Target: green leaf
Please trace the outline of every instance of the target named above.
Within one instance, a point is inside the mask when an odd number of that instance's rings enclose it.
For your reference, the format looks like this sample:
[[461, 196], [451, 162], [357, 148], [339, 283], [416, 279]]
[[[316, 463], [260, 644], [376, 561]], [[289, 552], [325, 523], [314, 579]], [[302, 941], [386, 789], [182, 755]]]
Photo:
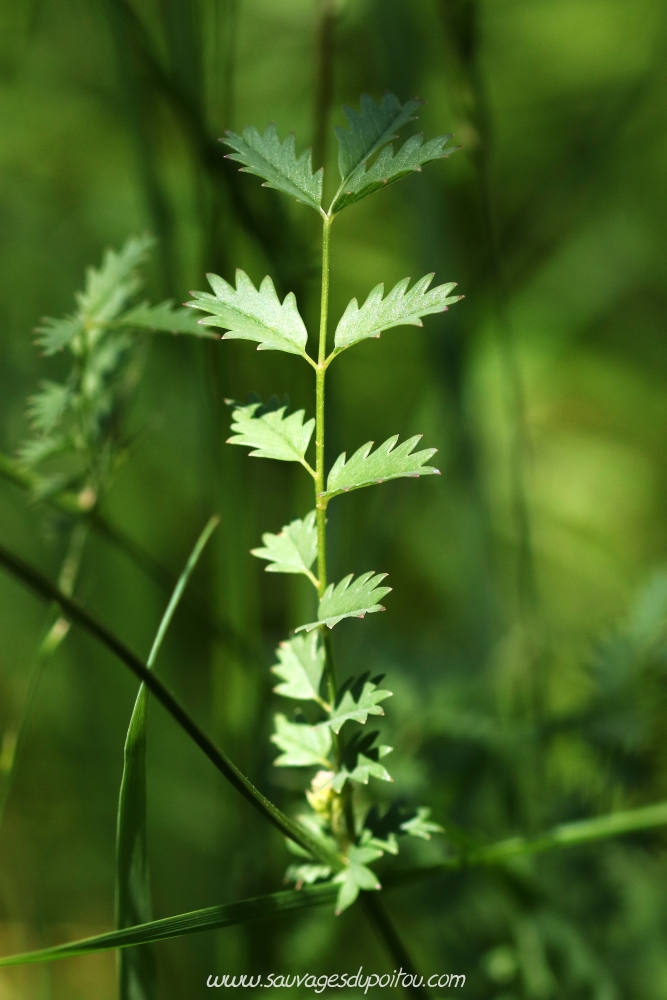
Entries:
[[381, 702], [392, 696], [392, 692], [378, 687], [378, 679], [368, 680], [368, 672], [354, 682], [341, 689], [336, 705], [332, 708], [329, 718], [323, 725], [330, 726], [337, 735], [346, 721], [354, 721], [365, 725], [369, 715], [384, 715], [384, 710], [379, 706]]
[[369, 829], [365, 828], [362, 832], [360, 842], [361, 846], [368, 846], [376, 848], [384, 853], [388, 853], [394, 855], [398, 855], [399, 851], [399, 845], [396, 836], [393, 832], [389, 833], [386, 839], [382, 839], [373, 835]]
[[241, 445], [252, 448], [250, 456], [300, 462], [310, 473], [314, 474], [304, 457], [312, 435], [315, 424], [313, 417], [304, 423], [305, 410], [300, 410], [286, 416], [287, 406], [255, 416], [256, 412], [261, 410], [261, 403], [253, 403], [247, 406], [235, 408], [232, 415], [232, 430], [236, 432], [235, 436], [228, 439], [227, 443]]
[[171, 916], [144, 924], [26, 953], [0, 957], [0, 967], [8, 967], [39, 963], [68, 958], [171, 939], [198, 932], [255, 922], [295, 910], [329, 903], [336, 897], [337, 888], [330, 883], [305, 887], [299, 890], [288, 890]]
[[281, 305], [271, 278], [266, 275], [258, 290], [243, 270], [236, 269], [236, 289], [217, 274], [206, 275], [214, 293], [192, 291], [194, 301], [185, 302], [185, 306], [211, 314], [198, 321], [203, 325], [218, 327], [227, 330], [222, 339], [241, 339], [259, 342], [258, 350], [277, 350], [306, 357], [307, 330], [297, 308], [295, 296], [290, 292]]
[[346, 463], [346, 452], [339, 456], [329, 474], [327, 481], [327, 490], [319, 496], [330, 497], [363, 487], [402, 477], [417, 477], [421, 475], [440, 474], [438, 469], [424, 465], [438, 449], [430, 448], [412, 454], [413, 449], [421, 439], [421, 435], [416, 435], [395, 447], [399, 435], [395, 435], [386, 441], [371, 453], [373, 442], [369, 442], [357, 450]]
[[[363, 94], [361, 98], [361, 113], [344, 105], [343, 112], [348, 122], [348, 130], [338, 127], [334, 129], [339, 146], [338, 165], [342, 180], [341, 191], [345, 188], [354, 172], [362, 168], [366, 161], [390, 141], [396, 137], [397, 131], [415, 117], [414, 113], [424, 102], [418, 99], [411, 100], [402, 105], [396, 95], [386, 92], [379, 107], [368, 94]], [[337, 196], [332, 204], [332, 211], [338, 211]]]
[[[117, 821], [116, 902], [116, 922], [119, 929], [149, 922], [152, 916], [146, 837], [146, 806], [147, 802], [146, 773], [147, 729], [149, 705], [149, 694], [144, 684], [141, 684], [130, 721], [124, 749], [124, 765], [119, 800]], [[156, 997], [156, 969], [151, 949], [144, 945], [120, 956], [120, 1000], [151, 1000]], [[152, 669], [165, 635], [188, 581], [211, 534], [219, 522], [219, 517], [212, 517], [203, 530], [178, 580], [160, 624], [147, 661], [148, 668]]]
[[366, 614], [385, 610], [378, 602], [393, 588], [377, 586], [388, 574], [375, 574], [371, 571], [361, 575], [353, 582], [353, 574], [348, 575], [337, 585], [329, 584], [319, 603], [317, 621], [298, 627], [295, 632], [310, 631], [322, 625], [332, 628], [344, 618], [353, 617], [363, 618]]
[[317, 581], [310, 571], [311, 567], [317, 556], [317, 542], [316, 511], [311, 511], [303, 520], [295, 519], [278, 534], [265, 533], [261, 538], [265, 547], [251, 550], [251, 554], [259, 558], [267, 560], [271, 563], [266, 568], [266, 572], [305, 574], [317, 585]]
[[221, 141], [232, 148], [236, 152], [227, 154], [227, 158], [242, 164], [241, 171], [253, 174], [264, 179], [264, 186], [278, 190], [319, 211], [322, 197], [323, 167], [313, 174], [312, 167], [312, 152], [309, 148], [297, 159], [294, 133], [290, 133], [281, 145], [274, 122], [267, 126], [262, 136], [252, 125], [245, 128], [242, 137], [229, 130]]
[[72, 445], [69, 437], [54, 434], [49, 436], [42, 436], [26, 441], [20, 448], [18, 454], [19, 462], [27, 466], [33, 466], [68, 451]]
[[43, 433], [49, 433], [55, 429], [71, 402], [71, 394], [69, 386], [43, 380], [41, 392], [29, 398], [28, 403], [28, 417], [34, 430]]
[[80, 316], [71, 315], [58, 319], [48, 317], [44, 318], [41, 324], [36, 330], [36, 341], [45, 356], [51, 356], [67, 345], [72, 343], [84, 330], [84, 325]]
[[175, 308], [171, 300], [167, 300], [159, 304], [152, 306], [147, 302], [140, 304], [118, 318], [113, 325], [117, 327], [125, 327], [171, 333], [185, 333], [209, 339], [218, 339], [218, 336], [203, 327], [193, 314], [184, 308]]
[[393, 327], [405, 325], [422, 326], [421, 317], [445, 311], [452, 304], [460, 300], [461, 296], [450, 296], [451, 291], [456, 287], [456, 283], [448, 283], [428, 290], [434, 275], [432, 273], [420, 278], [408, 293], [409, 277], [400, 280], [383, 300], [384, 284], [379, 284], [371, 291], [361, 309], [356, 298], [349, 303], [335, 331], [334, 346], [335, 355], [366, 338], [378, 338], [383, 331]]
[[438, 824], [428, 820], [431, 813], [431, 809], [427, 807], [418, 807], [417, 814], [410, 819], [400, 824], [400, 829], [407, 834], [418, 837], [422, 839], [429, 840], [432, 833], [445, 833], [444, 828]]
[[138, 286], [137, 268], [145, 260], [148, 253], [155, 245], [155, 241], [151, 236], [130, 238], [120, 251], [107, 250], [100, 269], [88, 268], [85, 290], [75, 295], [80, 315], [91, 324], [109, 323], [116, 318]]
[[415, 171], [420, 171], [423, 165], [436, 159], [446, 158], [462, 147], [445, 148], [447, 142], [452, 138], [451, 134], [442, 135], [423, 143], [423, 134], [417, 134], [408, 139], [394, 155], [393, 145], [384, 148], [373, 165], [366, 170], [362, 166], [351, 174], [344, 182], [333, 206], [333, 210], [338, 212], [359, 200]]
[[[393, 779], [387, 770], [377, 761], [372, 760], [360, 753], [357, 759], [357, 764], [351, 772], [343, 765], [332, 782], [333, 791], [340, 792], [347, 780], [366, 785], [371, 777], [393, 783]], [[380, 746], [379, 751], [391, 752], [392, 747]]]
[[325, 652], [318, 631], [305, 636], [297, 635], [282, 643], [277, 650], [277, 655], [280, 662], [270, 669], [284, 682], [275, 687], [274, 691], [281, 696], [298, 700], [310, 700], [321, 702], [319, 692], [325, 664]]
[[367, 865], [381, 857], [383, 852], [375, 847], [365, 846], [358, 847], [353, 845], [348, 849], [348, 865], [335, 876], [333, 882], [340, 885], [336, 906], [337, 915], [354, 903], [360, 890], [379, 890], [381, 886], [374, 872]]
[[329, 878], [332, 869], [327, 866], [312, 864], [302, 864], [300, 865], [290, 865], [285, 874], [285, 881], [296, 883], [298, 890], [304, 885], [311, 885], [318, 881]]
[[303, 723], [290, 723], [283, 714], [277, 714], [275, 718], [276, 732], [271, 736], [271, 740], [283, 753], [273, 762], [277, 766], [306, 766], [319, 765], [330, 767], [328, 757], [332, 744], [331, 732], [328, 727], [314, 726]]

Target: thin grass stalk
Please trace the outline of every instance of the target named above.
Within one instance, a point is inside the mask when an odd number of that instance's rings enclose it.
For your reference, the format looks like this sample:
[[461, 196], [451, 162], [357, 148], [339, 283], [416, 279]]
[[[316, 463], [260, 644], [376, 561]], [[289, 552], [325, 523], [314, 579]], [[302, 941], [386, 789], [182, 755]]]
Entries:
[[303, 828], [288, 817], [256, 788], [223, 751], [212, 742], [177, 699], [136, 654], [76, 602], [69, 598], [38, 571], [4, 547], [0, 545], [0, 565], [35, 593], [45, 599], [57, 602], [67, 617], [101, 642], [141, 680], [185, 732], [240, 794], [266, 819], [284, 835], [336, 870], [342, 865], [339, 857], [330, 853]]
[[[0, 792], [0, 827], [1, 827], [14, 782], [16, 772], [39, 688], [47, 662], [54, 655], [69, 631], [69, 622], [61, 615], [57, 614], [55, 619], [46, 632], [36, 652], [28, 681], [26, 693], [19, 723], [8, 741], [5, 734], [0, 762], [0, 776], [2, 780], [2, 788]], [[70, 537], [67, 553], [63, 562], [58, 582], [63, 593], [69, 596], [73, 593], [80, 567], [85, 543], [88, 533], [88, 525], [83, 521], [74, 526]], [[56, 606], [50, 613], [51, 617], [58, 610]]]
[[[147, 924], [114, 931], [61, 945], [0, 958], [0, 968], [51, 961], [118, 948], [124, 948], [178, 937], [188, 934], [267, 919], [295, 910], [333, 903], [337, 893], [337, 887], [328, 882], [295, 890], [284, 891], [160, 919]], [[667, 800], [647, 806], [560, 825], [533, 838], [516, 837], [459, 852], [437, 865], [388, 872], [383, 876], [384, 892], [465, 868], [502, 865], [515, 857], [541, 853], [554, 849], [579, 846], [620, 836], [667, 826]]]
[[[116, 924], [119, 929], [149, 922], [152, 918], [152, 912], [147, 845], [146, 819], [147, 815], [147, 778], [146, 774], [147, 730], [149, 711], [149, 692], [143, 682], [140, 687], [130, 721], [124, 748], [124, 766], [120, 790], [117, 821], [116, 902]], [[155, 1000], [157, 986], [155, 963], [151, 949], [146, 945], [128, 953], [121, 953], [119, 965], [120, 1000]], [[148, 669], [152, 669], [171, 621], [190, 577], [207, 542], [220, 520], [214, 515], [206, 524], [178, 580], [161, 621], [146, 664]]]

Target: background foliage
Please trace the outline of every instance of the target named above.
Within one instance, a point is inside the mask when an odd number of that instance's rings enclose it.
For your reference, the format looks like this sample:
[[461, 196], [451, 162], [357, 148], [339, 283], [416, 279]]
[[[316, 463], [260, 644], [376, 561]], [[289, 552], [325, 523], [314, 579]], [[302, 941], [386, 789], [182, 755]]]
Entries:
[[[436, 819], [482, 841], [665, 798], [665, 562], [667, 365], [665, 346], [666, 11], [653, 0], [345, 0], [133, 0], [0, 2], [0, 270], [2, 451], [14, 455], [27, 434], [26, 400], [43, 378], [62, 378], [64, 358], [40, 359], [31, 332], [42, 316], [68, 313], [85, 268], [132, 234], [151, 230], [159, 239], [151, 279], [151, 301], [182, 300], [212, 270], [229, 280], [239, 265], [257, 282], [270, 271], [281, 296], [293, 290], [311, 327], [317, 315], [317, 230], [304, 207], [287, 203], [224, 160], [217, 136], [274, 118], [281, 136], [294, 126], [300, 146], [314, 141], [314, 166], [336, 156], [325, 136], [361, 91], [427, 98], [421, 117], [427, 135], [451, 130], [464, 152], [365, 202], [339, 222], [333, 249], [333, 317], [376, 284], [436, 270], [436, 282], [455, 280], [467, 298], [448, 314], [357, 347], [329, 380], [331, 457], [400, 428], [438, 446], [442, 477], [351, 494], [344, 521], [333, 511], [332, 579], [377, 564], [399, 585], [386, 615], [340, 624], [335, 637], [350, 670], [388, 673], [394, 692], [381, 733], [394, 747], [395, 796], [432, 802]], [[109, 522], [176, 574], [211, 512], [222, 519], [194, 576], [195, 609], [184, 603], [164, 646], [158, 669], [257, 785], [288, 809], [296, 791], [271, 763], [272, 651], [296, 617], [310, 613], [308, 582], [296, 579], [284, 593], [247, 553], [306, 503], [300, 478], [284, 463], [256, 463], [224, 445], [231, 417], [222, 400], [299, 384], [301, 366], [286, 355], [259, 356], [247, 345], [154, 338], [127, 423], [127, 453], [104, 506]], [[489, 1000], [557, 998], [658, 1000], [667, 996], [664, 834], [654, 833], [534, 859], [516, 867], [446, 876], [424, 886], [394, 891], [388, 902], [421, 968], [466, 973], [470, 995]], [[114, 826], [124, 738], [137, 686], [98, 645], [73, 629], [45, 670], [0, 835], [0, 949], [3, 953], [103, 931], [113, 924]], [[283, 844], [156, 708], [149, 740], [150, 843], [156, 916], [166, 915], [274, 890], [286, 864]], [[156, 945], [162, 997], [200, 996], [208, 972], [384, 969], [387, 960], [356, 909], [338, 919], [325, 908], [247, 928], [229, 929]], [[165, 591], [106, 537], [90, 534], [75, 594], [145, 656], [165, 605]], [[0, 579], [0, 725], [6, 762], [24, 705], [28, 672], [47, 619], [45, 609], [3, 575]], [[0, 496], [1, 538], [56, 578], [64, 554], [67, 520], [2, 480]], [[113, 955], [1, 973], [0, 998], [115, 997]], [[226, 626], [215, 635], [202, 626], [201, 608], [212, 609]], [[291, 405], [313, 409], [307, 371]]]

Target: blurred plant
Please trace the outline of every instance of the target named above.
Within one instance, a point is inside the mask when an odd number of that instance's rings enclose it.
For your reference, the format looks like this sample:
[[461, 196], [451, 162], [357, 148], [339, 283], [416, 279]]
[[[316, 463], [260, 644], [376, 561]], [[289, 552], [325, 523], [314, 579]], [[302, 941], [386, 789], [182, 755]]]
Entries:
[[[119, 252], [108, 250], [99, 269], [89, 268], [84, 289], [75, 295], [76, 311], [62, 318], [45, 318], [37, 331], [37, 342], [46, 357], [67, 351], [72, 365], [64, 382], [42, 381], [41, 390], [27, 401], [32, 433], [19, 450], [18, 461], [0, 455], [2, 473], [30, 490], [34, 500], [57, 499], [61, 516], [56, 527], [67, 537], [66, 552], [59, 577], [59, 588], [67, 595], [74, 593], [91, 517], [104, 498], [127, 445], [121, 422], [139, 378], [145, 341], [135, 334], [139, 329], [199, 333], [186, 309], [174, 309], [168, 301], [155, 306], [135, 301], [143, 283], [139, 271], [156, 242], [149, 236], [130, 238]], [[56, 650], [70, 630], [66, 618], [52, 612], [53, 620], [40, 644], [29, 679], [20, 720], [4, 733], [0, 765], [0, 821], [10, 792], [19, 750], [45, 662]]]

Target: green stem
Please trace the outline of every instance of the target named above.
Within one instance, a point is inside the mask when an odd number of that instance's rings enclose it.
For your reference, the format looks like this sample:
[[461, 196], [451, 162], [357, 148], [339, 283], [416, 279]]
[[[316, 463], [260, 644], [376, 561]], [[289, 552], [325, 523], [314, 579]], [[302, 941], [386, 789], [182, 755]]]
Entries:
[[[318, 544], [318, 594], [321, 599], [327, 586], [326, 517], [327, 499], [320, 496], [325, 492], [325, 388], [330, 257], [329, 252], [330, 230], [333, 220], [333, 216], [323, 215], [322, 261], [322, 279], [318, 361], [316, 369], [316, 442], [315, 496]], [[335, 701], [336, 691], [336, 682], [330, 641], [323, 626], [322, 635], [326, 650], [328, 699], [331, 704]]]

